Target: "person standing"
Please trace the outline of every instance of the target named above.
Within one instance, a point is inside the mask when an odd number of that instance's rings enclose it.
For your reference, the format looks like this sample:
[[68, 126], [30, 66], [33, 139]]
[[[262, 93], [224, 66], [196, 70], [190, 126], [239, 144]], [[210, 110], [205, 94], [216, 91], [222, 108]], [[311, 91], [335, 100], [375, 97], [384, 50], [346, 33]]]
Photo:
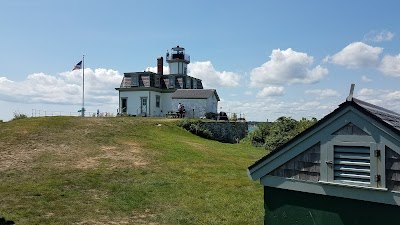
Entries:
[[181, 106], [181, 118], [184, 118], [185, 116], [185, 108], [183, 104]]
[[178, 118], [181, 118], [182, 116], [182, 106], [183, 106], [180, 102], [178, 105]]

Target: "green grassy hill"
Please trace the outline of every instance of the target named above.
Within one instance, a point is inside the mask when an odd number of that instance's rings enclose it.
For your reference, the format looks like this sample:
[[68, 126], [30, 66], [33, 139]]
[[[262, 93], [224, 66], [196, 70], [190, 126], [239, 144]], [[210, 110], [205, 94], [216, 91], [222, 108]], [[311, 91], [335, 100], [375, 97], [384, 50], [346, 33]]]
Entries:
[[263, 188], [258, 182], [252, 182], [246, 175], [246, 168], [266, 153], [262, 148], [257, 149], [247, 144], [226, 144], [200, 138], [176, 126], [176, 119], [132, 118], [124, 117], [108, 118], [47, 117], [49, 118], [30, 118], [0, 123], [0, 216], [19, 224], [173, 224], [263, 224]]

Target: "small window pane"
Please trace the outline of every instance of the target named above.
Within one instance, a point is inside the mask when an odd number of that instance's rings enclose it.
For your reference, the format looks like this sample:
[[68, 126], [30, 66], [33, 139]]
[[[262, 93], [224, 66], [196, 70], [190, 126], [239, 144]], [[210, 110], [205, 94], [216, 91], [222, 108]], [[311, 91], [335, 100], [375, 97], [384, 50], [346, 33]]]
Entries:
[[197, 80], [195, 79], [193, 79], [193, 89], [197, 89]]
[[186, 87], [187, 89], [191, 89], [191, 79], [187, 77], [186, 80]]
[[138, 79], [138, 75], [132, 75], [132, 86], [138, 86], [139, 84]]
[[169, 86], [170, 88], [174, 88], [174, 85], [175, 81], [174, 77], [170, 77], [169, 80]]
[[158, 107], [159, 109], [160, 105], [160, 96], [158, 95], [156, 95], [156, 107]]

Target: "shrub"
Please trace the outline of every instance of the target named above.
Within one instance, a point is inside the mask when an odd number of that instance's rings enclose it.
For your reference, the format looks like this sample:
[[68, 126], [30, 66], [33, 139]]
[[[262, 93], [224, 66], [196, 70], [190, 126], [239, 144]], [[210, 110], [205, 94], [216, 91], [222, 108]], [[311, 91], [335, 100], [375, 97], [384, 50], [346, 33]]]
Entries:
[[212, 132], [205, 128], [202, 121], [197, 119], [198, 120], [193, 120], [185, 119], [178, 122], [177, 125], [192, 133], [204, 138], [211, 139], [213, 135]]
[[271, 126], [269, 123], [259, 123], [252, 132], [249, 132], [249, 138], [253, 146], [255, 146], [260, 147], [264, 145], [266, 136], [270, 135], [269, 130]]
[[283, 116], [278, 118], [275, 122], [269, 124], [267, 123], [262, 123], [258, 124], [254, 130], [249, 133], [249, 138], [252, 144], [259, 147], [263, 145], [266, 150], [273, 150], [280, 147], [284, 144], [290, 140], [295, 136], [303, 131], [317, 122], [317, 118], [313, 118], [310, 120], [303, 118], [299, 121], [297, 121], [289, 117]]
[[187, 130], [189, 130], [190, 126], [192, 122], [188, 119], [182, 119], [184, 120], [179, 120], [177, 123], [178, 126], [183, 128]]

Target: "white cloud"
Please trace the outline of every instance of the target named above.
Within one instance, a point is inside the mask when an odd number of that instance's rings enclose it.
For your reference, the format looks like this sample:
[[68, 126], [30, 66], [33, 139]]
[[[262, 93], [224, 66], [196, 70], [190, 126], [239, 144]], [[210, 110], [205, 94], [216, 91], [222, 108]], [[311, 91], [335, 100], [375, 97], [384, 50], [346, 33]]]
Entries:
[[[147, 71], [157, 73], [157, 67], [147, 67], [145, 71]], [[163, 66], [163, 74], [169, 74], [170, 72], [169, 67], [167, 66]]]
[[377, 91], [373, 89], [364, 88], [362, 89], [358, 92], [358, 96], [363, 97], [373, 96], [379, 94], [378, 91]]
[[383, 107], [396, 112], [400, 112], [400, 91], [396, 90], [378, 89], [370, 89], [364, 88], [359, 91], [356, 97], [367, 102]]
[[[188, 65], [188, 75], [202, 80], [202, 83], [205, 88], [227, 87], [231, 87], [238, 86], [240, 82], [240, 76], [236, 73], [224, 71], [219, 71], [215, 70], [215, 69], [210, 61], [203, 62], [194, 62]], [[146, 67], [146, 71], [157, 73], [157, 67]], [[170, 71], [168, 66], [163, 66], [163, 74], [169, 74]]]
[[262, 87], [264, 86], [290, 84], [299, 84], [297, 83], [306, 84], [315, 83], [321, 80], [328, 74], [328, 70], [318, 65], [314, 68], [310, 68], [313, 62], [313, 57], [309, 56], [305, 53], [297, 52], [290, 48], [286, 50], [274, 49], [270, 57], [270, 60], [259, 67], [253, 69], [250, 74], [251, 86]]
[[280, 86], [270, 86], [268, 87], [264, 87], [263, 90], [258, 93], [257, 96], [258, 97], [276, 96], [280, 96], [284, 95], [285, 91], [284, 92], [284, 87]]
[[400, 55], [395, 56], [387, 55], [382, 59], [381, 65], [380, 63], [379, 68], [379, 70], [386, 75], [396, 77], [400, 77]]
[[331, 89], [316, 89], [314, 90], [306, 90], [305, 93], [308, 94], [313, 95], [317, 95], [317, 98], [320, 99], [330, 97], [337, 97], [341, 95], [335, 90]]
[[355, 42], [350, 44], [344, 48], [339, 52], [332, 56], [328, 56], [325, 61], [344, 66], [350, 68], [373, 67], [378, 65], [379, 57], [383, 50], [383, 48], [377, 47], [373, 47], [361, 42]]
[[251, 91], [246, 91], [245, 90], [244, 95], [250, 96], [253, 95], [253, 92]]
[[[74, 70], [76, 71], [63, 72], [56, 76], [48, 75], [41, 73], [36, 73], [29, 75], [25, 80], [17, 82], [10, 80], [5, 77], [0, 77], [0, 100], [10, 102], [38, 103], [72, 105], [81, 104], [82, 98], [82, 70]], [[122, 78], [118, 71], [103, 69], [97, 69], [94, 71], [89, 68], [85, 69], [85, 104], [94, 105], [114, 103], [118, 102], [118, 96], [115, 88], [120, 86]]]
[[317, 101], [312, 101], [310, 102], [298, 102], [294, 105], [293, 109], [297, 111], [311, 111], [317, 109], [319, 109], [321, 107], [321, 103]]
[[392, 40], [395, 35], [394, 34], [394, 33], [387, 31], [379, 31], [381, 32], [375, 31], [370, 31], [369, 33], [364, 36], [364, 39], [368, 41], [379, 42], [388, 41]]
[[368, 78], [367, 76], [363, 75], [361, 78], [362, 81], [365, 82], [372, 82], [372, 79]]
[[391, 92], [386, 95], [388, 100], [391, 101], [400, 101], [400, 91], [393, 91], [395, 92]]
[[233, 113], [242, 114], [246, 119], [260, 121], [272, 121], [276, 120], [279, 116], [289, 116], [295, 119], [301, 119], [302, 117], [309, 118], [314, 117], [321, 118], [331, 112], [337, 107], [339, 103], [335, 102], [323, 101], [305, 101], [300, 99], [294, 100], [285, 100], [281, 98], [270, 98], [266, 97], [268, 98], [256, 99], [253, 101], [221, 101], [218, 105], [222, 107], [222, 111]]
[[204, 62], [194, 62], [188, 65], [188, 75], [197, 78], [201, 79], [204, 87], [206, 88], [225, 87], [232, 87], [240, 85], [240, 76], [236, 73], [225, 71], [219, 71], [215, 70], [215, 69], [210, 61], [206, 61]]

